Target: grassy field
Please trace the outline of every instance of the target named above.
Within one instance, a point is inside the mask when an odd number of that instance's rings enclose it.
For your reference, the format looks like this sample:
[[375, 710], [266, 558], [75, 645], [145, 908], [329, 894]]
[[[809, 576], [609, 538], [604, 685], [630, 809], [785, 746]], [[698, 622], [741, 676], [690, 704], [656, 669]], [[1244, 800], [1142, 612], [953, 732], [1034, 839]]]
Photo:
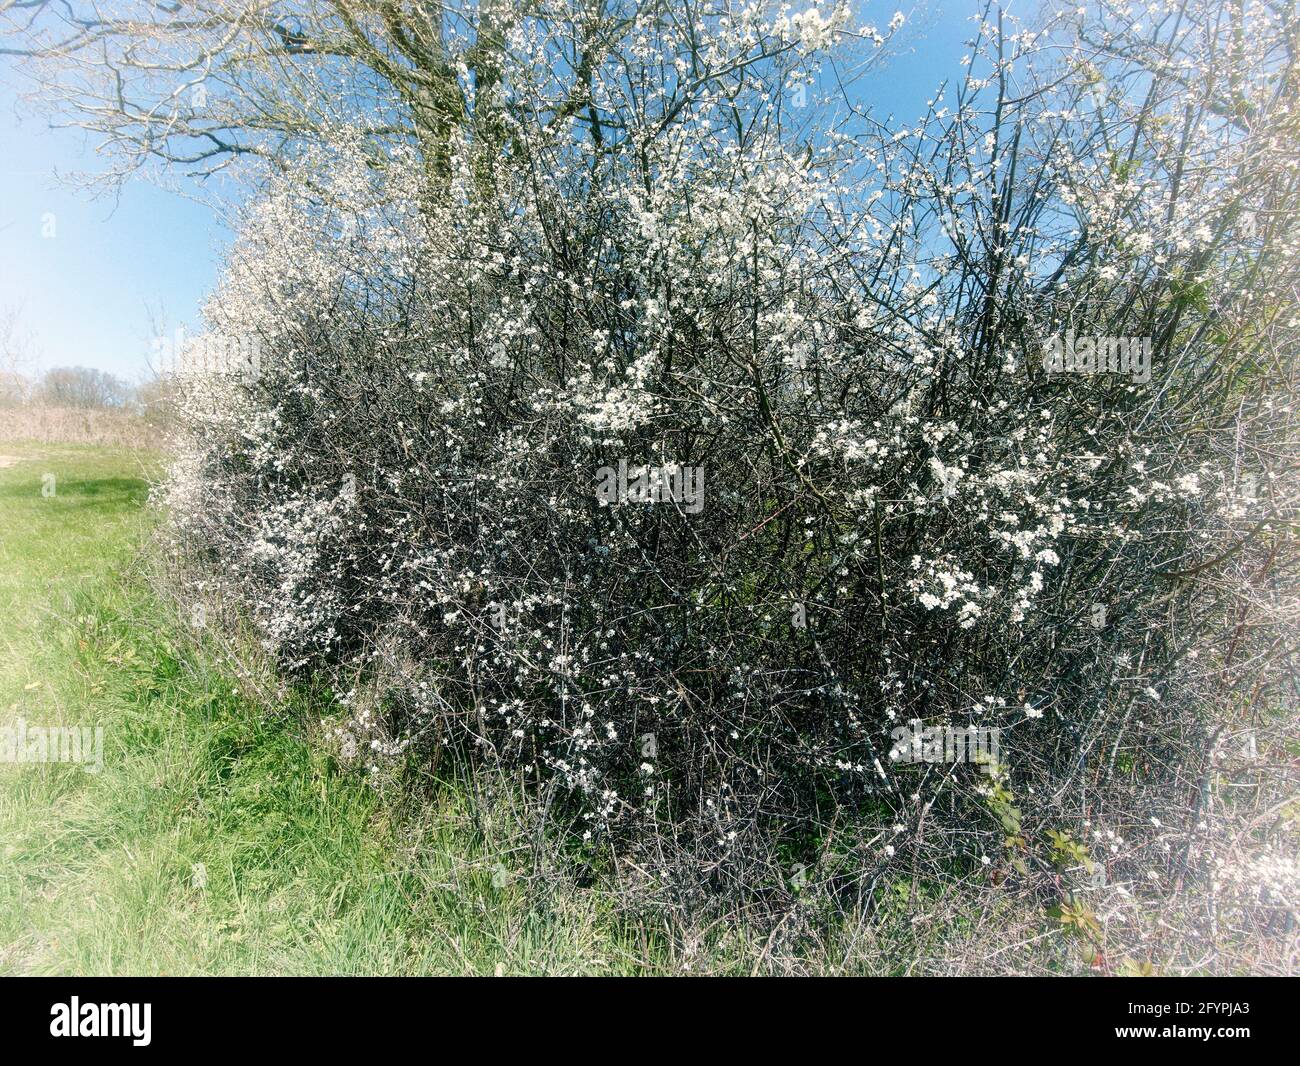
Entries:
[[311, 735], [314, 707], [290, 693], [274, 704], [243, 691], [228, 656], [205, 635], [195, 633], [152, 593], [143, 573], [151, 520], [146, 489], [158, 461], [123, 450], [69, 445], [0, 444], [0, 725], [80, 725], [104, 728], [103, 769], [67, 764], [0, 764], [0, 974], [394, 974], [634, 973], [674, 968], [644, 937], [617, 923], [599, 891], [580, 888], [532, 899], [481, 811], [471, 818], [457, 791], [401, 809], [352, 775], [340, 773]]

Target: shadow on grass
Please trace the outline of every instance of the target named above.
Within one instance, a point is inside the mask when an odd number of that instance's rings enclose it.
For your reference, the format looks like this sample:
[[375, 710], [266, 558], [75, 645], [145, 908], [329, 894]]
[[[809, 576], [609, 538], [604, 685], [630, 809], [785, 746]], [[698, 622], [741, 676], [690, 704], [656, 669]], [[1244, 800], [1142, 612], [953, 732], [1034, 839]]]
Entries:
[[33, 479], [0, 486], [0, 498], [15, 500], [35, 500], [44, 498], [61, 506], [72, 506], [102, 509], [143, 506], [148, 497], [149, 485], [147, 481], [137, 478], [111, 477], [107, 478], [73, 478], [56, 480], [55, 495], [42, 498], [42, 480]]

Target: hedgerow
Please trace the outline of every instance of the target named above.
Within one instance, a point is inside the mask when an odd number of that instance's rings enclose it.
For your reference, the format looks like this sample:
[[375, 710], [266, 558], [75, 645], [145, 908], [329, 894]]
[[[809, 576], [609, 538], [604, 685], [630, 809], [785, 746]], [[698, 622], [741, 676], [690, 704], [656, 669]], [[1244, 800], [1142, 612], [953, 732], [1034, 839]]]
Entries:
[[653, 7], [630, 12], [621, 46], [592, 66], [582, 107], [557, 106], [548, 74], [564, 44], [556, 21], [524, 18], [507, 41], [499, 104], [452, 132], [445, 180], [434, 180], [418, 144], [383, 151], [346, 126], [301, 154], [250, 207], [207, 315], [208, 336], [181, 361], [185, 449], [166, 489], [177, 543], [195, 560], [203, 588], [248, 612], [287, 671], [326, 672], [349, 713], [334, 726], [340, 757], [376, 773], [397, 763], [516, 773], [536, 800], [536, 817], [640, 900], [689, 918], [724, 913], [739, 900], [772, 914], [818, 899], [877, 904], [896, 884], [958, 883], [1029, 891], [1098, 958], [1107, 901], [1168, 901], [1195, 890], [1183, 934], [1294, 929], [1293, 692], [1296, 231], [1294, 20], [1263, 4], [1238, 5], [1247, 32], [1223, 32], [1216, 3], [1156, 7], [1142, 25], [1117, 6], [1028, 28], [998, 16], [979, 26], [963, 76], [910, 125], [888, 124], [828, 94], [853, 19], [842, 7], [779, 17], [721, 2], [680, 23]]

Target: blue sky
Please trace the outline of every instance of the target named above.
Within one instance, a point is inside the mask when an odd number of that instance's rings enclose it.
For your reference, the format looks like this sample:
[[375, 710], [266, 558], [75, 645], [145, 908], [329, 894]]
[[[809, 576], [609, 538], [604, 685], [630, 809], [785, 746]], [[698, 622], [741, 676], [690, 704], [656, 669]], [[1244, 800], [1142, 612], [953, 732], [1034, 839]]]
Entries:
[[[94, 366], [135, 382], [147, 374], [153, 330], [148, 309], [163, 313], [168, 334], [181, 325], [195, 329], [203, 297], [215, 282], [228, 230], [208, 207], [138, 179], [126, 184], [119, 197], [93, 199], [62, 181], [58, 175], [103, 170], [93, 142], [78, 130], [50, 130], [42, 118], [23, 117], [12, 70], [0, 63], [0, 310], [19, 307], [24, 329], [33, 336], [37, 370], [62, 365]], [[862, 99], [906, 122], [917, 116], [944, 76], [956, 81], [977, 0], [943, 0], [916, 11], [904, 40], [905, 51], [861, 83]], [[895, 5], [854, 0], [853, 9], [860, 18], [887, 24]]]
[[77, 131], [49, 130], [44, 119], [17, 117], [12, 79], [0, 68], [0, 309], [19, 307], [22, 325], [33, 337], [39, 366], [80, 365], [97, 367], [134, 381], [146, 371], [152, 332], [146, 306], [164, 311], [169, 330], [184, 322], [195, 323], [202, 296], [214, 283], [224, 231], [207, 208], [142, 181], [129, 182], [119, 198], [93, 199], [62, 181], [58, 175], [103, 169], [91, 142]]

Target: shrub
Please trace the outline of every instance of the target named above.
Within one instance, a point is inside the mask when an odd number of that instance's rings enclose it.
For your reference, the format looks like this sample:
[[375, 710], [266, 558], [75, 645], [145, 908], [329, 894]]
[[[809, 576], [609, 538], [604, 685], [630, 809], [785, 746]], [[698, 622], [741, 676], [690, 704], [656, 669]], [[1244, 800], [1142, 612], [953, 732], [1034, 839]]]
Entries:
[[[1295, 603], [1279, 578], [1292, 570], [1296, 258], [1293, 69], [1280, 16], [1260, 6], [1228, 54], [1195, 32], [1215, 9], [1192, 3], [1184, 23], [1156, 22], [1154, 44], [1113, 18], [982, 29], [965, 77], [911, 127], [889, 128], [854, 112], [836, 122], [792, 124], [791, 86], [832, 83], [820, 55], [848, 25], [836, 14], [778, 26], [724, 7], [692, 28], [647, 18], [627, 28], [628, 49], [592, 72], [593, 120], [536, 112], [555, 40], [521, 31], [508, 50], [508, 150], [469, 124], [452, 144], [450, 182], [433, 193], [415, 147], [379, 157], [346, 129], [310, 151], [253, 205], [207, 316], [210, 334], [257, 361], [182, 375], [190, 444], [167, 487], [178, 539], [203, 561], [203, 580], [248, 609], [287, 669], [331, 672], [353, 717], [339, 726], [340, 753], [375, 766], [398, 756], [514, 769], [538, 796], [538, 814], [613, 861], [630, 887], [692, 915], [738, 895], [780, 905], [816, 885], [841, 898], [867, 899], [892, 876], [1021, 881], [1055, 894], [1065, 879], [1100, 877], [1166, 893], [1209, 864], [1214, 783], [1247, 730], [1269, 751], [1292, 729], [1294, 705], [1274, 668]], [[997, 738], [996, 759], [948, 761], [971, 728]], [[681, 84], [700, 57], [738, 72], [691, 94]], [[1270, 808], [1276, 783], [1259, 774], [1233, 817]]]

